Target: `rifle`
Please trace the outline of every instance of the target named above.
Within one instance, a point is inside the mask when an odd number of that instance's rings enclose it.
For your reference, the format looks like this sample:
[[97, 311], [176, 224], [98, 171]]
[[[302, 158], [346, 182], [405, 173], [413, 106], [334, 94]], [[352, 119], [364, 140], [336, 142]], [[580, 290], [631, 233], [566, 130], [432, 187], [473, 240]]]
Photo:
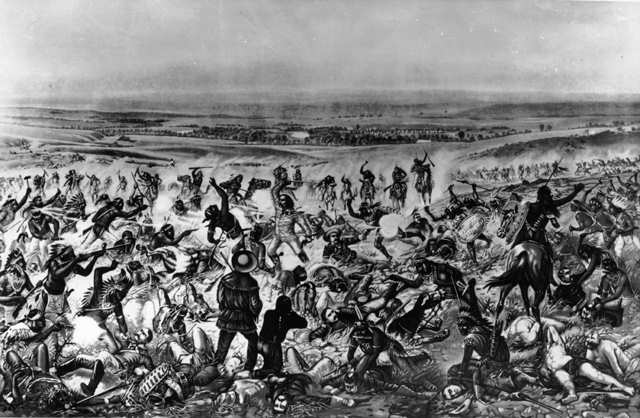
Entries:
[[435, 166], [435, 165], [432, 161], [428, 155], [428, 154], [425, 149], [425, 157], [434, 168]]
[[81, 254], [77, 257], [88, 258], [104, 254], [105, 252], [114, 250], [122, 248], [127, 246], [127, 244], [120, 244], [109, 248], [105, 248], [88, 253], [84, 254]]
[[552, 172], [549, 177], [545, 183], [546, 186], [557, 172], [560, 165], [564, 157], [561, 158], [561, 159], [553, 164], [553, 168]]
[[460, 179], [456, 179], [455, 181], [460, 183], [469, 185], [473, 186], [474, 185], [482, 190], [488, 191], [492, 191], [495, 189], [490, 189], [470, 182], [466, 180]]
[[68, 409], [75, 407], [88, 401], [105, 395], [113, 392], [118, 389], [122, 388], [128, 385], [129, 384], [125, 382], [108, 389], [100, 393], [89, 396], [82, 399], [70, 405]]
[[337, 377], [345, 373], [348, 368], [351, 367], [351, 363], [344, 363], [336, 369], [322, 376], [322, 380], [330, 378]]
[[[24, 302], [20, 304], [16, 305], [14, 310], [11, 315], [15, 318], [17, 317], [19, 312], [32, 294], [43, 285], [44, 279], [43, 279], [34, 286], [27, 294], [24, 298]], [[107, 251], [121, 248], [126, 246], [126, 244], [121, 244], [116, 246], [108, 248], [104, 248], [90, 253], [78, 255], [79, 261], [83, 261], [91, 257], [101, 255]]]
[[[519, 400], [532, 403], [536, 405], [552, 411], [556, 414], [562, 416], [566, 416], [565, 412], [561, 410], [537, 400], [528, 395], [521, 392], [517, 392], [515, 393], [511, 393], [512, 396], [515, 395], [515, 400]], [[476, 384], [482, 387], [487, 389], [491, 389], [504, 392], [509, 392], [509, 391], [499, 387], [482, 383], [473, 382], [473, 379], [463, 377], [458, 379], [468, 383]]]

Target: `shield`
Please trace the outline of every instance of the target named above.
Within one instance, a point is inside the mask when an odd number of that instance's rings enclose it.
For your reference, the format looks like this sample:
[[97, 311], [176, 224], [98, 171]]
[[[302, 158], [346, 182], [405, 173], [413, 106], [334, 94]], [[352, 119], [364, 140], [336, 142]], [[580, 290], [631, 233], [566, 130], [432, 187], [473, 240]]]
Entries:
[[615, 225], [615, 219], [610, 215], [603, 211], [601, 211], [596, 215], [595, 219], [598, 225], [600, 225], [604, 230], [608, 230], [613, 228]]
[[461, 241], [467, 243], [473, 242], [485, 229], [487, 222], [487, 217], [480, 213], [476, 212], [467, 216], [455, 224], [454, 227], [457, 238]]
[[529, 206], [529, 202], [516, 206], [517, 209], [514, 214], [512, 219], [508, 230], [505, 236], [505, 242], [510, 243], [513, 241], [516, 236], [522, 229], [525, 223], [528, 214]]
[[380, 228], [380, 233], [383, 237], [388, 239], [393, 238], [398, 234], [399, 228], [404, 220], [401, 215], [393, 213], [382, 216], [379, 222]]
[[587, 212], [581, 211], [577, 211], [574, 216], [578, 224], [580, 229], [583, 229], [588, 228], [594, 225], [595, 221], [593, 217]]

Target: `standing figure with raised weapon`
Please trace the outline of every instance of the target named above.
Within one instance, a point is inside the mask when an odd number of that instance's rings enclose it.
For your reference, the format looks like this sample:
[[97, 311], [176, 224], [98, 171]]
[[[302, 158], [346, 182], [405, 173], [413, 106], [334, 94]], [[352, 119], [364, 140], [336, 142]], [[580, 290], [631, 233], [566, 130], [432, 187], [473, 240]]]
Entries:
[[274, 237], [269, 246], [267, 252], [277, 270], [281, 267], [278, 251], [282, 244], [286, 244], [299, 259], [301, 262], [306, 263], [309, 259], [301, 244], [295, 229], [297, 224], [302, 229], [306, 237], [311, 240], [312, 232], [302, 216], [295, 210], [293, 198], [289, 195], [283, 192], [290, 183], [285, 170], [283, 174], [279, 167], [274, 170], [275, 184], [271, 190], [272, 201], [275, 211], [275, 226]]
[[416, 158], [410, 172], [416, 173], [415, 188], [422, 198], [423, 203], [427, 204], [424, 196], [428, 194], [428, 203], [431, 204], [431, 200], [433, 188], [433, 179], [431, 167], [435, 167], [435, 165], [428, 156], [427, 152], [425, 151], [424, 159], [420, 160]]
[[89, 181], [89, 193], [94, 203], [96, 202], [99, 196], [99, 190], [101, 182], [101, 180], [94, 174], [88, 175], [90, 174], [86, 174], [86, 176]]
[[19, 202], [14, 198], [10, 198], [2, 204], [2, 206], [0, 209], [0, 230], [3, 234], [7, 232], [11, 224], [15, 221], [15, 217], [18, 211], [23, 207], [27, 200], [31, 192], [31, 188], [27, 187], [25, 194]]
[[35, 175], [33, 180], [34, 190], [34, 191], [36, 195], [40, 195], [44, 194], [44, 189], [46, 185], [46, 172], [43, 172], [43, 175]]
[[65, 180], [64, 187], [66, 188], [65, 195], [71, 193], [73, 194], [81, 192], [80, 187], [80, 182], [85, 177], [76, 173], [75, 169], [71, 169], [65, 176]]
[[[84, 295], [78, 315], [92, 318], [105, 332], [103, 338], [107, 344], [111, 353], [116, 353], [122, 348], [122, 344], [118, 341], [127, 341], [128, 328], [123, 312], [122, 300], [124, 299], [134, 282], [128, 278], [124, 269], [121, 270], [119, 275], [113, 276], [107, 279], [104, 275], [116, 269], [118, 265], [117, 261], [113, 260], [110, 266], [97, 267], [94, 272], [93, 285]], [[111, 314], [115, 315], [118, 326], [118, 330], [115, 334], [110, 331], [106, 325], [106, 321]]]
[[118, 174], [118, 185], [116, 190], [116, 194], [117, 193], [121, 191], [123, 192], [127, 190], [128, 183], [127, 180], [126, 176], [122, 176], [118, 170], [117, 176]]
[[203, 222], [208, 222], [208, 231], [207, 238], [210, 243], [217, 244], [219, 240], [215, 238], [215, 234], [216, 228], [220, 228], [230, 239], [236, 239], [242, 236], [242, 229], [237, 219], [229, 210], [229, 197], [224, 189], [218, 184], [214, 178], [210, 178], [210, 184], [218, 193], [221, 200], [221, 205], [219, 209], [217, 205], [210, 205], [205, 211], [205, 218]]
[[347, 211], [347, 202], [352, 201], [355, 197], [355, 193], [352, 187], [351, 181], [343, 175], [341, 179], [342, 187], [340, 195], [340, 199], [342, 200], [343, 204], [343, 209]]
[[[83, 254], [77, 256], [71, 246], [59, 245], [54, 245], [50, 247], [49, 254], [49, 258], [45, 264], [47, 270], [47, 274], [44, 280], [36, 285], [29, 295], [25, 297], [25, 303], [29, 304], [33, 303], [37, 306], [49, 317], [58, 318], [64, 313], [67, 307], [66, 296], [66, 282], [75, 274], [87, 277], [93, 270], [93, 268], [99, 257], [105, 254], [106, 249], [106, 245], [103, 245], [102, 249], [93, 253]], [[19, 304], [14, 311], [14, 318], [22, 311], [23, 304]], [[35, 295], [33, 301], [29, 301], [29, 296], [41, 288], [41, 293]], [[89, 260], [89, 261], [84, 267], [79, 264], [83, 262]], [[28, 308], [26, 312], [31, 311]]]
[[200, 192], [204, 177], [202, 172], [201, 167], [193, 167], [191, 173], [191, 192], [194, 193], [200, 193]]

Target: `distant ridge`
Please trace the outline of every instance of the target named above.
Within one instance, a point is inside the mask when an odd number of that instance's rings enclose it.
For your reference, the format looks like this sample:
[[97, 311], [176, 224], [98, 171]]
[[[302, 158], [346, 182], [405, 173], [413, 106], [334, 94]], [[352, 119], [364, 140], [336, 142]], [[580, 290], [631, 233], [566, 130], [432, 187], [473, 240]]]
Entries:
[[507, 103], [495, 104], [464, 110], [456, 113], [455, 116], [476, 119], [503, 118], [542, 117], [568, 117], [625, 116], [640, 116], [640, 102], [624, 102], [597, 101], [593, 102], [558, 102], [536, 103]]

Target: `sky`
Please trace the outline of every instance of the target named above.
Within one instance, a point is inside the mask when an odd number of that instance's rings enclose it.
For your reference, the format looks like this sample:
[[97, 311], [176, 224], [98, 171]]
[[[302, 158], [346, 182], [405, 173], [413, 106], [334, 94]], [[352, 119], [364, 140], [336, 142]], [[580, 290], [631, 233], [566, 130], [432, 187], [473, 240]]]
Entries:
[[187, 1], [159, 0], [3, 0], [0, 6], [0, 97], [7, 99], [25, 97], [120, 97], [183, 94], [293, 92], [420, 90], [464, 90], [480, 92], [513, 92], [621, 94], [640, 94], [640, 3], [636, 1], [588, 1], [376, 0], [273, 0], [191, 0]]

